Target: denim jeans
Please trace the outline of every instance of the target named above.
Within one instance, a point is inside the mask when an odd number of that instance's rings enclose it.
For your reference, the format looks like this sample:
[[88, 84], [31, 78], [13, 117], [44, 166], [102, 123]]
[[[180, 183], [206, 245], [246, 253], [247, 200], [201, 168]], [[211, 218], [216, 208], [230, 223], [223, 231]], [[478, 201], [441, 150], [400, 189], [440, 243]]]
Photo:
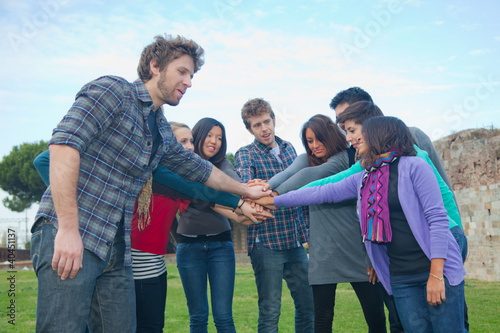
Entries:
[[123, 224], [119, 229], [108, 254], [106, 260], [102, 260], [90, 251], [84, 250], [82, 267], [75, 278], [62, 280], [51, 266], [54, 248], [54, 241], [57, 231], [53, 224], [40, 218], [34, 226], [31, 241], [31, 253], [33, 265], [38, 279], [38, 295], [36, 332], [85, 332], [87, 321], [91, 332], [136, 332], [134, 285], [131, 266], [124, 266], [124, 251]]
[[448, 332], [452, 333], [467, 332], [464, 326], [464, 282], [456, 286], [451, 286], [445, 277], [445, 291], [446, 299], [442, 304], [435, 306], [428, 305], [426, 287], [427, 281], [404, 284], [391, 284], [394, 298], [398, 313], [404, 329], [405, 333], [422, 332], [435, 332], [444, 333]]
[[187, 301], [190, 320], [190, 332], [207, 332], [208, 318], [209, 311], [207, 291], [207, 278], [210, 285], [212, 312], [217, 332], [235, 332], [235, 328], [232, 313], [232, 306], [235, 276], [235, 257], [233, 243], [229, 241], [201, 241], [189, 243], [179, 243], [177, 247], [177, 264]]
[[256, 243], [251, 251], [250, 255], [255, 277], [259, 299], [258, 301], [259, 311], [258, 329], [259, 333], [278, 332], [278, 326], [281, 306], [282, 280], [285, 279], [295, 305], [295, 332], [313, 332], [314, 320], [314, 308], [312, 290], [308, 282], [308, 259], [305, 251], [303, 247], [280, 251], [266, 248], [260, 243]]
[[452, 233], [459, 246], [461, 253], [463, 263], [464, 262], [465, 262], [467, 256], [468, 248], [468, 242], [466, 237], [463, 231], [460, 227], [456, 226], [450, 229]]
[[167, 293], [167, 272], [165, 272], [159, 276], [150, 278], [134, 280], [135, 284], [136, 309], [137, 323], [137, 333], [156, 333], [163, 332], [165, 317], [165, 305]]
[[[456, 226], [450, 229], [450, 230], [458, 244], [460, 249], [463, 262], [466, 260], [468, 251], [468, 242], [463, 230], [460, 227]], [[464, 324], [466, 329], [469, 330], [468, 314], [468, 310], [467, 305], [465, 299], [464, 300]]]

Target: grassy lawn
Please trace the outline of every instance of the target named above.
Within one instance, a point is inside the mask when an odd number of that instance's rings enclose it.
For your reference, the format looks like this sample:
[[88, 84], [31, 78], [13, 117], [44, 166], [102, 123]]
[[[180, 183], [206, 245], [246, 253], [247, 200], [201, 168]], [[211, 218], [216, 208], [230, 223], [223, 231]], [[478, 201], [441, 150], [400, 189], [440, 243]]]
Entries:
[[[33, 271], [16, 271], [15, 276], [15, 298], [9, 296], [10, 283], [9, 278], [12, 274], [5, 271], [0, 271], [0, 332], [12, 331], [21, 332], [34, 332], [36, 313], [36, 302], [37, 284], [36, 277]], [[469, 311], [469, 318], [472, 332], [496, 332], [500, 326], [500, 282], [483, 282], [475, 280], [466, 280], [465, 290]], [[256, 332], [258, 315], [257, 296], [252, 267], [238, 264], [237, 268], [233, 312], [237, 332]], [[189, 332], [189, 318], [185, 299], [180, 278], [175, 265], [168, 265], [168, 292], [166, 309], [165, 332]], [[359, 303], [349, 284], [341, 284], [337, 289], [337, 295], [335, 311], [334, 332], [366, 332], [367, 330]], [[284, 283], [280, 327], [280, 332], [294, 332], [294, 311], [293, 302]], [[15, 326], [9, 324], [9, 311], [10, 299], [15, 299]], [[216, 332], [213, 322], [209, 321], [209, 332]]]

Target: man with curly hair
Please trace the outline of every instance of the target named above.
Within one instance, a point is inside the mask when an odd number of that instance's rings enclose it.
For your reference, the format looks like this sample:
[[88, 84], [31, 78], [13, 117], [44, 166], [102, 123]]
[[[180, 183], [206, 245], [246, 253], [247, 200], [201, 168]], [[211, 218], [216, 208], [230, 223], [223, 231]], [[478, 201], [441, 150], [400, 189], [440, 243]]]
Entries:
[[204, 183], [210, 187], [249, 197], [257, 197], [266, 194], [262, 189], [254, 190], [226, 176], [211, 164], [183, 147], [176, 139], [163, 113], [162, 104], [176, 106], [191, 85], [193, 76], [203, 64], [203, 48], [193, 41], [182, 37], [156, 36], [155, 41], [143, 49], [138, 68], [139, 79], [131, 83], [120, 77], [104, 76], [87, 84], [80, 90], [73, 105], [55, 129], [49, 143], [50, 157], [50, 186], [43, 196], [32, 230], [32, 260], [38, 279], [37, 332], [84, 332], [87, 322], [91, 331], [122, 332], [136, 332], [134, 285], [131, 264], [131, 222], [136, 198], [156, 167], [161, 165], [191, 181]]

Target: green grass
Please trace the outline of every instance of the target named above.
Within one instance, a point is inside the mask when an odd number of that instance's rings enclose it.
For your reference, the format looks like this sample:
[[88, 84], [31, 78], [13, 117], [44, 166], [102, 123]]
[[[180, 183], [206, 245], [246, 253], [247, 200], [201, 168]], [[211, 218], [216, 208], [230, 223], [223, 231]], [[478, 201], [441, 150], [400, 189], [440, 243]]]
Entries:
[[[9, 295], [10, 283], [8, 279], [11, 274], [6, 271], [0, 271], [0, 332], [14, 331], [19, 332], [34, 332], [36, 313], [36, 302], [37, 284], [36, 277], [33, 271], [18, 271], [14, 274], [16, 279], [15, 285], [16, 325], [12, 326], [8, 321], [10, 299]], [[500, 282], [483, 282], [475, 280], [466, 280], [465, 289], [466, 297], [469, 309], [469, 318], [472, 332], [496, 332], [500, 326]], [[256, 332], [258, 315], [257, 296], [252, 267], [238, 264], [237, 268], [233, 312], [237, 332]], [[175, 265], [168, 265], [168, 290], [166, 310], [165, 332], [189, 332], [189, 318], [185, 299], [180, 278]], [[334, 332], [366, 332], [367, 330], [359, 303], [349, 284], [340, 284], [337, 291], [334, 326]], [[284, 283], [280, 324], [280, 332], [294, 332], [294, 311], [293, 302]], [[216, 332], [213, 321], [209, 321], [209, 332]]]

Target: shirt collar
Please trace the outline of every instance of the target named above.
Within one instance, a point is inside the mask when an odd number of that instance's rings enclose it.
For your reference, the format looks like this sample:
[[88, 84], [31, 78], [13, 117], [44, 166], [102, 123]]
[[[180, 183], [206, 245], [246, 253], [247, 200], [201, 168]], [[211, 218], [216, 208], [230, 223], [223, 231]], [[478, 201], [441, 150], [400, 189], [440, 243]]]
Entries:
[[[266, 146], [255, 139], [253, 143], [256, 148], [264, 152], [269, 152], [272, 148]], [[275, 136], [275, 139], [278, 147], [279, 145], [280, 149], [280, 150], [285, 149], [287, 145], [286, 142], [281, 139], [277, 136]]]
[[[146, 116], [148, 115], [150, 111], [154, 108], [154, 105], [151, 97], [144, 83], [141, 79], [138, 79], [133, 82], [133, 87], [134, 85], [136, 95], [139, 100], [145, 104], [151, 106], [151, 108], [149, 109], [144, 109], [143, 111]], [[159, 110], [162, 110], [162, 107], [160, 107]]]

